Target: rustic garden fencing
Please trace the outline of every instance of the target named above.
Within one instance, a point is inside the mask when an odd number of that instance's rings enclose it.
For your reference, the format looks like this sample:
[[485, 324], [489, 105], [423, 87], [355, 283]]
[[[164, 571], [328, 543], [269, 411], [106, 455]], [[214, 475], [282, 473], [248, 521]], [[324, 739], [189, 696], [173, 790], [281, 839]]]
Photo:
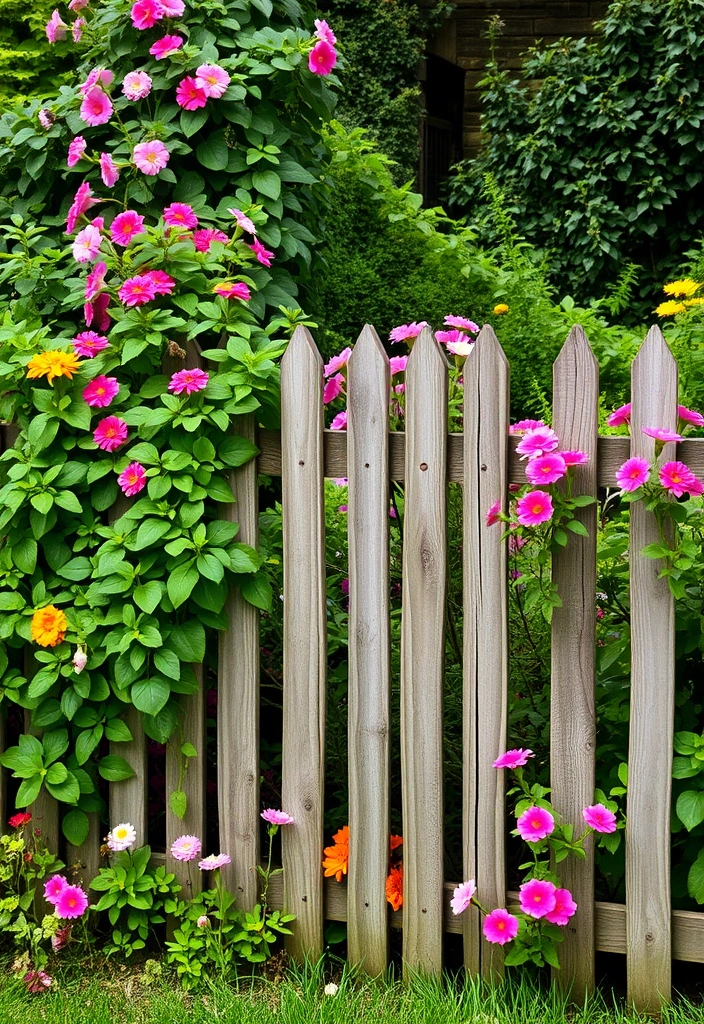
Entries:
[[[464, 878], [475, 877], [485, 907], [507, 905], [502, 774], [490, 766], [505, 746], [508, 668], [507, 555], [499, 527], [486, 527], [486, 510], [501, 496], [507, 504], [509, 482], [525, 483], [509, 433], [509, 369], [493, 329], [484, 327], [464, 368], [464, 434], [447, 434], [447, 363], [428, 328], [416, 340], [406, 371], [406, 433], [389, 433], [389, 363], [373, 328], [364, 328], [348, 364], [348, 432], [324, 430], [321, 358], [308, 331], [298, 328], [282, 362], [282, 432], [258, 431], [259, 460], [232, 473], [240, 541], [257, 544], [258, 471], [282, 477], [284, 520], [284, 667], [283, 804], [297, 825], [282, 832], [284, 880], [271, 894], [297, 916], [289, 950], [296, 956], [321, 954], [324, 919], [347, 920], [349, 960], [375, 975], [387, 966], [389, 927], [403, 927], [403, 959], [409, 969], [437, 974], [442, 968], [442, 931], [463, 932], [467, 970], [487, 976], [501, 971], [501, 952], [481, 939], [479, 912], [473, 907], [459, 919], [448, 912], [454, 881], [443, 877], [442, 712], [447, 482], [463, 485], [464, 617]], [[595, 949], [627, 954], [629, 998], [640, 1007], [654, 1007], [669, 997], [672, 958], [704, 963], [704, 914], [671, 911], [669, 871], [674, 679], [674, 607], [666, 580], [658, 580], [659, 564], [640, 555], [643, 545], [658, 538], [654, 517], [637, 502], [632, 508], [630, 557], [632, 668], [625, 906], [593, 901], [594, 856], [560, 865], [561, 878], [580, 905], [560, 949], [562, 979], [579, 999], [593, 983]], [[553, 574], [564, 604], [555, 611], [552, 628], [551, 767], [554, 805], [567, 821], [582, 825], [581, 810], [594, 799], [596, 722], [594, 696], [596, 513], [593, 505], [578, 511], [589, 537], [576, 536], [554, 557]], [[226, 879], [245, 907], [256, 903], [259, 821], [259, 613], [233, 592], [227, 605], [231, 629], [220, 637], [218, 703], [218, 805], [221, 848], [233, 857]], [[632, 367], [632, 437], [597, 437], [598, 366], [581, 329], [574, 327], [554, 366], [554, 425], [564, 447], [589, 452], [589, 465], [575, 467], [575, 493], [594, 495], [600, 487], [615, 486], [615, 470], [631, 455], [652, 456], [653, 441], [639, 431], [642, 424], [676, 428], [677, 367], [657, 327], [650, 331]], [[349, 477], [349, 787], [350, 863], [348, 884], [324, 886], [322, 873], [326, 631], [324, 532], [324, 477]], [[391, 914], [384, 896], [388, 863], [390, 725], [388, 501], [391, 479], [405, 484], [401, 674], [401, 747], [404, 853], [404, 910]], [[137, 712], [126, 711], [134, 742], [113, 746], [135, 768], [135, 778], [110, 786], [110, 821], [132, 821], [141, 837], [148, 835], [146, 747]], [[207, 809], [203, 757], [190, 763], [184, 784], [189, 800], [184, 821], [167, 810], [167, 846], [184, 831], [204, 835]], [[205, 697], [187, 696], [181, 728], [167, 750], [167, 790], [178, 788], [182, 741], [204, 750]], [[101, 828], [94, 815], [88, 841], [68, 857], [79, 862], [86, 882], [98, 871]], [[33, 808], [51, 844], [59, 842], [58, 804], [42, 797]], [[704, 472], [704, 439], [682, 441], [677, 453], [700, 477]], [[170, 869], [183, 872], [184, 866], [168, 857]]]

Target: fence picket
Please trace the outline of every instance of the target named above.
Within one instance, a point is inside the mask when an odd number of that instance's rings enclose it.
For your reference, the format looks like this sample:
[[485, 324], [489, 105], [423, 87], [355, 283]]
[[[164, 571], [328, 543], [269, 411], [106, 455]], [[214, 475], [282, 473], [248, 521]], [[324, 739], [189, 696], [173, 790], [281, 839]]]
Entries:
[[326, 599], [324, 517], [322, 359], [308, 330], [298, 327], [282, 360], [281, 377], [283, 542], [284, 550], [284, 697], [282, 764], [282, 807], [295, 818], [295, 825], [283, 830], [282, 843], [286, 908], [297, 915], [287, 946], [294, 959], [318, 959], [323, 949], [323, 903], [322, 878], [325, 693], [326, 671]]
[[[206, 744], [203, 689], [204, 681], [203, 665], [193, 665], [199, 687], [199, 692], [181, 696], [181, 714], [178, 725], [167, 744], [166, 753], [166, 857], [167, 869], [175, 874], [183, 889], [181, 896], [185, 899], [197, 894], [202, 889], [202, 875], [193, 865], [173, 858], [169, 852], [172, 844], [181, 835], [195, 835], [205, 841], [206, 827], [206, 803], [205, 770]], [[172, 811], [171, 794], [180, 790], [186, 795], [186, 809], [182, 818]], [[184, 759], [181, 748], [184, 743], [191, 743], [197, 751], [197, 757]], [[182, 767], [186, 771], [182, 779]]]
[[101, 835], [102, 831], [99, 812], [94, 812], [88, 813], [89, 829], [88, 835], [79, 848], [67, 843], [66, 862], [72, 882], [83, 885], [87, 889], [93, 878], [97, 875], [101, 865], [100, 849], [102, 840]]
[[[671, 984], [670, 810], [672, 778], [675, 677], [675, 605], [666, 580], [657, 578], [663, 563], [641, 555], [644, 545], [661, 540], [655, 516], [638, 501], [631, 505], [630, 550], [631, 637], [632, 657], [626, 844], [626, 895], [628, 998], [639, 1010], [658, 1010], [662, 1000], [670, 1000]], [[657, 325], [650, 330], [632, 365], [631, 455], [653, 459], [654, 440], [642, 433], [642, 426], [676, 429], [678, 390], [678, 367]], [[667, 444], [660, 462], [675, 458], [675, 444]]]
[[389, 609], [389, 516], [388, 439], [390, 375], [388, 358], [374, 329], [366, 326], [359, 337], [348, 365], [349, 571], [349, 672], [348, 695], [349, 717], [349, 808], [350, 842], [348, 904], [348, 954], [350, 962], [375, 977], [385, 971], [388, 963], [388, 920], [385, 886], [389, 856], [389, 732], [390, 728]]
[[[504, 773], [494, 769], [491, 764], [506, 747], [508, 658], [507, 552], [500, 525], [486, 526], [486, 513], [497, 500], [506, 508], [509, 404], [509, 370], [505, 355], [491, 326], [484, 326], [464, 367], [464, 436], [466, 456], [464, 462], [463, 555], [464, 568], [463, 627], [464, 658], [463, 725], [464, 773], [463, 818], [464, 878], [475, 878], [485, 907], [492, 909], [505, 906], [506, 890], [504, 828]], [[502, 948], [482, 942], [480, 913], [472, 906], [464, 916], [465, 969], [486, 976], [503, 971]]]
[[442, 968], [443, 819], [442, 690], [443, 686], [446, 571], [446, 479], [447, 363], [429, 328], [425, 328], [414, 344], [406, 369], [406, 446], [401, 659], [401, 757], [404, 852], [404, 910], [403, 955], [405, 968], [438, 975]]
[[[569, 534], [569, 544], [553, 555], [552, 576], [563, 605], [555, 609], [552, 622], [551, 671], [551, 781], [553, 805], [565, 821], [573, 824], [576, 836], [584, 830], [583, 809], [594, 800], [596, 727], [595, 706], [595, 655], [597, 512], [595, 505], [577, 510], [577, 518], [588, 530], [588, 536]], [[574, 467], [573, 495], [597, 495], [597, 449], [599, 366], [581, 326], [573, 327], [554, 365], [554, 401], [553, 426], [559, 437], [561, 451], [585, 451], [589, 457], [588, 465]], [[557, 869], [563, 886], [570, 890], [579, 908], [565, 930], [565, 940], [560, 947], [560, 970], [555, 977], [579, 1004], [594, 984], [595, 929], [594, 918], [594, 851], [591, 839], [585, 845], [586, 861], [568, 858]]]

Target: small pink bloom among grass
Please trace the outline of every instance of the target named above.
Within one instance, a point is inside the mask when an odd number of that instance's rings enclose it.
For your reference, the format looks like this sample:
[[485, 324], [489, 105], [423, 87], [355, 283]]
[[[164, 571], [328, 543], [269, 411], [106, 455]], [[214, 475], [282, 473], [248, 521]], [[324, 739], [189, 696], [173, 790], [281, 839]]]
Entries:
[[501, 502], [499, 499], [490, 507], [486, 514], [486, 524], [488, 528], [500, 522], [499, 514], [501, 510]]
[[118, 291], [118, 297], [127, 307], [131, 307], [147, 303], [155, 298], [157, 293], [156, 288], [152, 280], [148, 275], [144, 274], [127, 279], [120, 287]]
[[47, 902], [55, 906], [61, 894], [68, 884], [67, 880], [63, 875], [55, 874], [45, 882], [44, 889], [44, 896]]
[[115, 217], [110, 228], [111, 239], [115, 244], [125, 247], [129, 245], [133, 238], [144, 232], [144, 217], [133, 210], [126, 210]]
[[678, 405], [678, 419], [690, 424], [700, 427], [704, 426], [704, 416], [698, 412], [687, 408], [681, 405]]
[[80, 109], [80, 116], [83, 121], [90, 126], [98, 126], [107, 123], [110, 119], [113, 112], [113, 107], [110, 99], [102, 88], [96, 86], [88, 90], [83, 99]]
[[532, 458], [550, 453], [558, 447], [559, 441], [557, 434], [549, 426], [540, 426], [526, 432], [516, 448], [517, 453], [523, 458]]
[[536, 526], [549, 521], [553, 514], [552, 496], [548, 493], [540, 490], [533, 490], [517, 500], [517, 516], [519, 524], [526, 526]]
[[127, 74], [123, 80], [122, 87], [122, 91], [128, 100], [133, 101], [137, 101], [147, 97], [151, 91], [152, 85], [152, 80], [146, 72], [142, 71], [132, 71]]
[[528, 842], [537, 842], [545, 838], [553, 832], [555, 824], [553, 815], [545, 809], [538, 806], [532, 806], [523, 812], [517, 820], [517, 830], [522, 839]]
[[170, 154], [164, 143], [158, 140], [141, 143], [135, 146], [133, 153], [133, 160], [138, 169], [146, 175], [157, 175], [169, 162]]
[[230, 82], [230, 76], [223, 68], [218, 65], [210, 64], [203, 64], [198, 67], [196, 71], [196, 84], [199, 89], [203, 90], [208, 98], [221, 98], [224, 94]]
[[177, 395], [184, 393], [188, 395], [204, 390], [208, 384], [209, 374], [200, 369], [195, 368], [182, 370], [173, 374], [168, 385], [168, 390]]
[[662, 443], [677, 442], [682, 441], [683, 437], [678, 433], [665, 428], [644, 427], [640, 428], [644, 434]]
[[230, 864], [231, 862], [231, 857], [227, 854], [221, 853], [216, 855], [212, 854], [201, 860], [198, 864], [199, 869], [205, 871], [211, 871], [220, 869]]
[[519, 900], [522, 911], [532, 917], [539, 919], [554, 911], [557, 902], [555, 885], [551, 882], [546, 880], [533, 879], [519, 887]]
[[164, 209], [163, 214], [164, 223], [169, 226], [190, 229], [196, 228], [198, 224], [198, 220], [191, 206], [184, 203], [174, 202]]
[[128, 440], [128, 428], [125, 421], [115, 416], [109, 416], [99, 422], [94, 430], [93, 437], [99, 448], [105, 451], [112, 452], [116, 450]]
[[323, 393], [323, 403], [328, 404], [336, 399], [344, 390], [345, 379], [343, 375], [338, 373], [325, 382]]
[[563, 459], [567, 467], [589, 464], [589, 455], [584, 452], [576, 450], [571, 451], [564, 451], [554, 454], [559, 454]]
[[337, 62], [337, 54], [333, 46], [325, 39], [319, 39], [312, 49], [309, 54], [308, 63], [309, 70], [315, 75], [326, 76], [331, 73]]
[[290, 815], [282, 810], [270, 808], [272, 809], [265, 809], [260, 815], [263, 820], [272, 825], [281, 826], [294, 824], [295, 822], [294, 818]]
[[85, 153], [87, 146], [86, 140], [81, 136], [76, 136], [69, 145], [67, 155], [67, 166], [71, 168], [78, 163]]
[[632, 492], [647, 483], [650, 473], [650, 464], [645, 458], [639, 457], [634, 457], [629, 459], [617, 470], [615, 475], [616, 481], [622, 491]]
[[30, 970], [23, 977], [23, 981], [27, 989], [30, 994], [40, 994], [50, 988], [53, 983], [53, 979], [48, 973], [43, 970]]
[[616, 815], [602, 804], [595, 804], [583, 809], [583, 816], [586, 824], [595, 831], [601, 833], [612, 833], [616, 831], [617, 825]]
[[493, 767], [497, 769], [513, 769], [524, 766], [530, 758], [535, 757], [534, 753], [530, 749], [516, 748], [507, 751], [493, 762]]
[[103, 375], [99, 375], [85, 387], [82, 394], [84, 399], [90, 407], [94, 407], [103, 408], [109, 406], [120, 390], [117, 379]]
[[238, 227], [247, 232], [255, 236], [257, 232], [253, 221], [240, 210], [236, 208], [229, 208], [228, 212], [234, 217]]
[[545, 919], [550, 923], [560, 926], [566, 926], [568, 922], [577, 910], [577, 904], [573, 899], [571, 893], [566, 889], [559, 888], [555, 890], [555, 905], [554, 909], [545, 915]]
[[258, 261], [261, 264], [267, 267], [271, 267], [273, 259], [275, 258], [275, 253], [267, 249], [259, 240], [255, 238], [253, 243], [248, 246], [254, 253]]
[[551, 484], [565, 476], [567, 469], [565, 461], [561, 454], [549, 453], [529, 460], [525, 468], [526, 476], [530, 483], [534, 485]]
[[454, 889], [453, 896], [450, 903], [453, 914], [458, 915], [463, 912], [469, 907], [476, 892], [476, 885], [473, 879], [462, 883]]
[[425, 320], [420, 322], [412, 322], [408, 324], [400, 325], [392, 329], [388, 337], [392, 343], [398, 343], [418, 337], [424, 328], [429, 326]]
[[226, 299], [239, 299], [243, 301], [249, 301], [251, 298], [251, 293], [249, 287], [243, 282], [222, 282], [217, 284], [213, 288], [213, 292]]
[[495, 944], [504, 945], [514, 939], [518, 933], [519, 923], [517, 918], [504, 909], [495, 909], [485, 917], [483, 924], [483, 933], [487, 941]]
[[126, 468], [118, 477], [117, 481], [124, 494], [129, 497], [133, 496], [143, 490], [147, 483], [146, 472], [143, 466], [137, 462], [132, 462]]
[[80, 886], [70, 885], [66, 885], [59, 896], [55, 906], [56, 914], [59, 918], [66, 919], [73, 919], [81, 917], [85, 912], [88, 906], [88, 897], [84, 891]]
[[170, 854], [177, 860], [183, 862], [188, 862], [195, 859], [200, 855], [202, 847], [200, 839], [195, 836], [186, 834], [178, 837], [170, 847]]
[[207, 253], [210, 249], [213, 242], [220, 242], [224, 244], [228, 243], [229, 239], [228, 235], [223, 232], [216, 229], [199, 229], [194, 232], [192, 240], [197, 251]]
[[629, 424], [630, 422], [632, 410], [632, 404], [629, 402], [614, 410], [609, 416], [606, 421], [607, 425], [611, 427], [615, 427]]
[[183, 40], [180, 36], [174, 35], [166, 35], [155, 42], [150, 48], [149, 53], [157, 60], [163, 59], [177, 52], [183, 45]]

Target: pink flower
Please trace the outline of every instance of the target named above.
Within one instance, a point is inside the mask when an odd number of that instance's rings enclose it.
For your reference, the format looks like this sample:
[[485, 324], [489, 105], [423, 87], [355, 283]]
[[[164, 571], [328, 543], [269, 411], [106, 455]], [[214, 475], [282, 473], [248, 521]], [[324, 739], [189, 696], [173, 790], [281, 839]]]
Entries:
[[446, 342], [446, 347], [449, 352], [457, 356], [465, 358], [469, 356], [473, 350], [474, 344], [474, 339], [467, 338], [467, 335], [462, 335], [462, 340], [450, 341]]
[[195, 859], [201, 852], [202, 846], [199, 838], [192, 835], [182, 835], [176, 839], [170, 848], [170, 853], [177, 861], [188, 862]]
[[106, 123], [109, 121], [113, 111], [113, 107], [110, 99], [103, 89], [98, 87], [92, 87], [85, 95], [80, 108], [80, 118], [90, 126], [98, 126]]
[[200, 928], [210, 927], [210, 923], [209, 919], [206, 915], [202, 915], [198, 917], [196, 924]]
[[332, 421], [330, 428], [332, 430], [347, 430], [347, 411], [345, 410], [336, 415]]
[[632, 407], [632, 403], [629, 402], [614, 410], [609, 416], [606, 421], [607, 425], [613, 427], [630, 424], [630, 422]]
[[217, 855], [212, 854], [199, 862], [198, 865], [199, 869], [206, 871], [216, 870], [228, 865], [231, 863], [231, 856], [222, 853]]
[[486, 514], [486, 526], [490, 527], [500, 522], [499, 513], [501, 510], [501, 500], [498, 500], [489, 508]]
[[86, 22], [85, 18], [77, 18], [72, 25], [72, 33], [73, 41], [77, 43], [81, 39]]
[[152, 27], [164, 17], [164, 10], [159, 0], [138, 0], [134, 4], [131, 10], [131, 17], [133, 26], [139, 30], [145, 30]]
[[576, 450], [572, 451], [565, 451], [554, 453], [562, 457], [567, 467], [588, 464], [589, 460], [589, 456], [587, 453]]
[[156, 175], [161, 170], [165, 168], [169, 161], [170, 154], [165, 145], [160, 140], [153, 140], [149, 142], [140, 143], [135, 146], [133, 153], [133, 159], [137, 168], [147, 175]]
[[179, 106], [187, 110], [195, 110], [206, 106], [208, 96], [205, 91], [199, 86], [194, 78], [190, 76], [185, 76], [176, 88], [176, 100]]
[[421, 322], [414, 322], [398, 326], [390, 331], [389, 338], [392, 343], [397, 343], [418, 337], [423, 329], [429, 325], [425, 320]]
[[327, 76], [333, 69], [337, 62], [337, 53], [331, 44], [326, 39], [320, 39], [313, 47], [309, 54], [308, 63], [309, 70], [314, 74], [321, 76]]
[[459, 885], [454, 889], [453, 896], [451, 900], [451, 907], [453, 914], [458, 915], [468, 908], [476, 891], [476, 885], [473, 879]]
[[469, 319], [459, 316], [455, 316], [449, 315], [444, 318], [444, 323], [449, 326], [466, 330], [475, 333], [479, 331], [480, 329], [478, 325]]
[[553, 514], [553, 507], [551, 495], [539, 489], [528, 493], [517, 501], [517, 517], [520, 524], [526, 526], [537, 526], [549, 520]]
[[243, 282], [225, 282], [214, 285], [213, 292], [227, 299], [237, 298], [243, 301], [248, 301], [251, 297], [251, 293], [249, 287]]
[[138, 235], [144, 233], [144, 217], [136, 212], [131, 210], [126, 210], [115, 217], [110, 228], [111, 238], [114, 243], [124, 247], [128, 246], [133, 238]]
[[228, 235], [221, 231], [216, 229], [199, 229], [193, 233], [193, 242], [197, 251], [207, 253], [210, 249], [212, 242], [221, 242], [225, 245], [229, 240]]
[[[340, 586], [341, 591], [346, 595], [349, 595], [350, 588], [350, 584], [349, 577], [340, 581]], [[342, 506], [339, 507], [342, 508]]]
[[390, 372], [392, 377], [398, 374], [406, 371], [408, 356], [405, 355], [401, 356], [395, 356], [390, 358]]
[[23, 981], [26, 986], [27, 990], [30, 994], [40, 994], [50, 987], [54, 981], [49, 974], [43, 970], [30, 970], [23, 977]]
[[446, 331], [440, 330], [435, 332], [435, 337], [439, 343], [444, 344], [467, 341], [467, 336], [461, 330], [456, 329]]
[[662, 443], [677, 442], [684, 440], [682, 436], [676, 432], [664, 428], [642, 427], [641, 429], [643, 433]]
[[517, 821], [517, 830], [522, 839], [528, 842], [538, 842], [554, 831], [555, 824], [553, 815], [545, 809], [537, 806], [532, 806], [522, 813]]
[[692, 481], [696, 481], [696, 477], [686, 464], [678, 461], [669, 461], [661, 466], [659, 473], [659, 479], [662, 486], [676, 497], [678, 498], [689, 492], [689, 485]]
[[53, 44], [66, 38], [66, 33], [69, 26], [62, 21], [58, 10], [54, 10], [49, 21], [45, 27], [47, 37], [50, 43]]
[[85, 96], [94, 86], [99, 85], [108, 88], [112, 83], [114, 79], [114, 75], [112, 71], [101, 67], [95, 67], [89, 74], [85, 82], [79, 84], [79, 91]]
[[102, 237], [100, 232], [94, 225], [89, 224], [80, 231], [74, 240], [72, 248], [74, 259], [78, 262], [88, 262], [93, 260], [97, 257], [102, 241]]
[[181, 17], [184, 13], [185, 7], [183, 0], [160, 0], [160, 4], [166, 17], [173, 18]]
[[493, 762], [493, 768], [500, 769], [506, 768], [513, 769], [524, 766], [529, 759], [535, 756], [530, 749], [516, 748], [507, 751]]
[[240, 210], [236, 208], [229, 208], [228, 211], [235, 219], [239, 228], [253, 235], [256, 235], [257, 231], [253, 221]]
[[703, 495], [704, 493], [704, 484], [695, 477], [693, 477], [688, 486], [688, 491], [691, 498]]
[[316, 30], [315, 34], [316, 38], [324, 40], [333, 46], [337, 41], [336, 37], [333, 31], [325, 20], [316, 19], [314, 23]]
[[525, 467], [526, 476], [530, 483], [534, 485], [549, 484], [553, 483], [565, 476], [567, 469], [564, 458], [560, 454], [555, 453], [538, 456], [530, 460]]
[[69, 145], [67, 155], [67, 167], [73, 167], [78, 163], [85, 153], [87, 146], [86, 140], [81, 136], [75, 136]]
[[338, 507], [338, 512], [343, 513], [349, 512], [348, 511], [348, 506], [347, 504], [343, 504], [339, 506]]
[[324, 377], [328, 377], [336, 373], [341, 369], [346, 366], [352, 353], [351, 347], [347, 347], [339, 353], [331, 358], [328, 363], [324, 366]]
[[82, 393], [84, 399], [89, 406], [103, 408], [109, 406], [120, 390], [118, 382], [116, 378], [99, 375], [85, 387]]
[[118, 290], [118, 297], [126, 306], [130, 307], [147, 303], [155, 298], [157, 293], [154, 283], [150, 277], [146, 275], [140, 275], [127, 279]]
[[522, 439], [516, 447], [516, 452], [524, 458], [532, 458], [552, 452], [558, 447], [559, 441], [558, 436], [552, 428], [545, 426], [539, 426], [525, 433]]
[[689, 409], [681, 405], [678, 405], [678, 418], [688, 423], [690, 423], [698, 427], [704, 426], [704, 416], [698, 412]]
[[634, 457], [629, 459], [617, 470], [615, 475], [616, 481], [620, 488], [624, 491], [631, 492], [636, 490], [647, 482], [650, 474], [650, 466], [647, 460], [641, 457]]
[[68, 884], [67, 880], [63, 875], [55, 874], [45, 882], [44, 889], [44, 896], [47, 902], [55, 906], [61, 894]]
[[105, 286], [105, 276], [107, 271], [107, 267], [106, 263], [101, 261], [95, 265], [86, 278], [85, 287], [85, 301], [91, 301], [102, 291]]
[[127, 74], [123, 80], [122, 87], [123, 94], [131, 101], [137, 101], [147, 97], [151, 91], [152, 85], [152, 79], [145, 71], [132, 71]]
[[284, 811], [276, 809], [265, 809], [260, 815], [263, 820], [272, 825], [280, 826], [293, 824], [295, 823], [294, 818]]
[[196, 228], [198, 224], [198, 220], [191, 206], [183, 203], [175, 202], [163, 210], [163, 218], [166, 225], [173, 227], [182, 227], [188, 229]]
[[143, 466], [137, 462], [132, 462], [126, 468], [118, 477], [117, 481], [124, 494], [129, 497], [133, 496], [143, 490], [147, 483], [146, 473]]
[[89, 0], [70, 0], [68, 7], [72, 12], [77, 12], [85, 8], [88, 4]]
[[87, 301], [84, 305], [84, 316], [87, 327], [90, 327], [94, 321], [98, 330], [105, 331], [109, 329], [111, 323], [110, 318], [107, 314], [107, 309], [110, 304], [110, 295], [106, 292], [97, 296], [94, 301]]
[[85, 669], [88, 659], [86, 651], [79, 647], [75, 652], [72, 660], [72, 664], [75, 672], [78, 676]]
[[172, 277], [162, 270], [153, 270], [145, 272], [144, 276], [151, 280], [157, 295], [168, 295], [174, 290], [176, 283]]
[[270, 267], [275, 256], [274, 252], [267, 249], [265, 247], [259, 240], [255, 238], [253, 244], [247, 246], [255, 253], [258, 262], [267, 267]]
[[88, 183], [84, 182], [78, 189], [76, 193], [72, 204], [68, 212], [66, 224], [66, 234], [72, 234], [79, 219], [82, 216], [93, 206], [102, 201], [92, 197], [92, 191]]
[[323, 403], [328, 404], [336, 399], [344, 390], [345, 379], [342, 374], [336, 374], [325, 382], [323, 394]]
[[530, 916], [538, 919], [553, 911], [556, 905], [556, 888], [553, 883], [545, 880], [533, 879], [519, 887], [519, 900], [522, 911]]
[[113, 187], [118, 181], [120, 176], [120, 172], [111, 155], [103, 152], [100, 155], [100, 171], [102, 180], [106, 187]]
[[168, 385], [168, 390], [177, 395], [184, 393], [188, 395], [205, 389], [208, 383], [209, 375], [199, 368], [182, 370], [173, 374]]
[[59, 929], [51, 936], [51, 944], [53, 952], [57, 952], [66, 947], [71, 939], [72, 924], [69, 924]]
[[116, 450], [127, 441], [128, 435], [128, 430], [127, 425], [121, 418], [114, 416], [108, 416], [99, 422], [96, 427], [93, 434], [93, 439], [101, 450], [112, 452]]
[[[401, 394], [405, 393], [406, 387], [405, 382], [400, 383], [394, 386], [394, 392], [397, 394]], [[403, 415], [403, 411], [399, 405], [399, 415]]]
[[616, 819], [616, 815], [602, 804], [594, 804], [583, 809], [583, 816], [586, 824], [595, 831], [601, 833], [612, 833], [616, 831], [617, 824]]
[[483, 932], [486, 939], [492, 943], [503, 945], [513, 940], [518, 933], [519, 923], [517, 918], [504, 909], [496, 909], [486, 916], [483, 923]]
[[545, 914], [545, 919], [550, 923], [560, 926], [565, 926], [577, 910], [577, 905], [568, 889], [559, 888], [555, 890], [555, 906], [553, 910]]
[[204, 92], [208, 98], [221, 98], [227, 89], [230, 82], [230, 76], [223, 68], [217, 65], [209, 64], [203, 64], [196, 69], [196, 86]]
[[539, 427], [545, 427], [546, 425], [542, 420], [525, 419], [509, 426], [509, 433], [512, 435], [522, 435]]
[[85, 331], [75, 336], [72, 340], [72, 346], [76, 354], [82, 358], [92, 358], [110, 345], [107, 337], [100, 335], [93, 331]]
[[72, 919], [82, 917], [88, 906], [88, 897], [81, 887], [73, 885], [66, 885], [62, 891], [56, 903], [56, 914], [59, 918], [68, 919]]
[[148, 52], [157, 60], [163, 59], [178, 51], [183, 46], [183, 40], [180, 36], [174, 35], [166, 35], [154, 43]]

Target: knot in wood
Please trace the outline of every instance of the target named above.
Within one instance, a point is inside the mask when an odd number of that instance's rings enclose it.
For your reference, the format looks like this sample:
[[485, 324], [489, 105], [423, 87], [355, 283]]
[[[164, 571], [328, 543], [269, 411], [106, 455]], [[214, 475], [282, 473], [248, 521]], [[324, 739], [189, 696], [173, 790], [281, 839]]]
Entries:
[[310, 812], [313, 808], [313, 804], [312, 800], [309, 799], [304, 802], [304, 808], [306, 812]]
[[428, 467], [427, 463], [424, 462], [419, 465], [420, 470], [424, 472], [427, 471]]
[[646, 943], [651, 943], [655, 940], [655, 936], [652, 932], [648, 932], [647, 934], [646, 932], [645, 939]]
[[304, 460], [299, 460], [299, 466], [303, 466], [305, 465]]

